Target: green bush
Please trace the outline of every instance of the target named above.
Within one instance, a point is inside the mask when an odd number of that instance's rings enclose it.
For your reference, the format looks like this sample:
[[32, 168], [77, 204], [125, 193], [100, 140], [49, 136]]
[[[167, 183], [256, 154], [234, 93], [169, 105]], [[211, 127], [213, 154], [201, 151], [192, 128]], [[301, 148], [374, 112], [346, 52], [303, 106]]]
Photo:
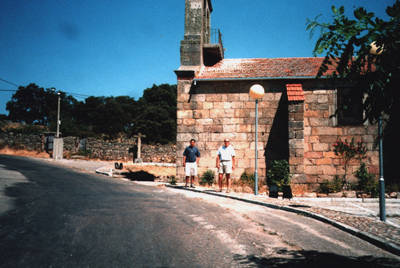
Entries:
[[210, 170], [206, 170], [202, 175], [199, 183], [202, 185], [206, 185], [206, 184], [210, 186], [214, 183], [215, 175], [214, 171]]
[[282, 192], [282, 187], [285, 185], [290, 185], [290, 180], [291, 176], [289, 167], [289, 163], [285, 160], [273, 160], [270, 168], [267, 172], [267, 181], [269, 186], [274, 185], [278, 186], [280, 192], [281, 190]]
[[390, 183], [385, 187], [387, 190], [387, 192], [400, 192], [400, 182], [396, 183], [392, 183], [394, 182]]
[[170, 184], [172, 185], [176, 185], [177, 181], [176, 182], [176, 177], [175, 176], [171, 176], [170, 179]]
[[340, 192], [343, 188], [344, 183], [343, 179], [336, 175], [332, 181], [325, 180], [325, 181], [321, 183], [319, 188], [319, 192], [328, 194], [329, 193], [333, 193]]
[[374, 174], [369, 173], [366, 167], [365, 163], [361, 163], [361, 164], [358, 170], [354, 173], [358, 180], [358, 190], [359, 190], [365, 193], [371, 194], [372, 198], [378, 196], [379, 189], [379, 185], [375, 178]]
[[251, 173], [243, 172], [240, 177], [240, 182], [245, 185], [247, 185], [252, 188], [254, 188], [255, 182], [255, 178], [254, 173]]

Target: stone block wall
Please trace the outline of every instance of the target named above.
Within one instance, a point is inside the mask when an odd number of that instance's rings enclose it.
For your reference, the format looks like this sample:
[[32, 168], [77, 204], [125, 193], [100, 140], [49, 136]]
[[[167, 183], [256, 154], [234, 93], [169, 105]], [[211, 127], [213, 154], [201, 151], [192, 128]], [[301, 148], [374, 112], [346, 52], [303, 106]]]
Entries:
[[[333, 149], [333, 145], [339, 138], [343, 140], [346, 139], [350, 142], [353, 137], [357, 141], [363, 141], [368, 149], [367, 156], [363, 161], [367, 164], [370, 173], [379, 174], [379, 154], [378, 149], [374, 145], [375, 138], [377, 137], [377, 126], [365, 124], [358, 126], [339, 126], [334, 114], [337, 106], [337, 90], [313, 90], [311, 91], [305, 91], [304, 130], [304, 173], [306, 177], [306, 181], [298, 182], [306, 184], [309, 190], [315, 190], [318, 184], [326, 180], [332, 180], [335, 175], [345, 175], [344, 167], [342, 159], [335, 155]], [[355, 181], [354, 172], [358, 169], [360, 164], [358, 160], [354, 160], [349, 163], [346, 177], [351, 181]]]
[[292, 176], [292, 182], [298, 184], [306, 182], [306, 178], [304, 175], [304, 101], [293, 101], [288, 104], [288, 121], [289, 154], [289, 158], [290, 172]]
[[[236, 168], [233, 174], [233, 179], [238, 179], [246, 169], [255, 167], [255, 101], [250, 99], [248, 94], [250, 86], [255, 83], [250, 82], [202, 82], [192, 86], [192, 80], [178, 80], [177, 141], [177, 174], [179, 178], [184, 178], [184, 168], [182, 167], [183, 151], [189, 144], [190, 139], [194, 138], [201, 153], [199, 168], [200, 174], [208, 169], [216, 170], [215, 166], [218, 147], [222, 146], [224, 138], [229, 138], [236, 152]], [[258, 163], [260, 180], [265, 179], [266, 169], [265, 149], [269, 139], [270, 133], [282, 94], [279, 90], [273, 91], [268, 90], [263, 99], [259, 102], [258, 153]]]
[[[305, 101], [287, 101], [287, 95], [282, 93], [285, 89], [285, 83], [267, 81], [262, 84], [266, 90], [265, 98], [259, 102], [259, 123], [258, 160], [260, 180], [265, 179], [267, 169], [270, 161], [280, 159], [288, 159], [292, 176], [292, 181], [295, 191], [313, 191], [317, 189], [320, 183], [326, 180], [332, 180], [335, 176], [344, 174], [343, 160], [334, 154], [333, 145], [339, 138], [348, 140], [363, 141], [368, 150], [367, 157], [363, 160], [371, 173], [378, 174], [379, 168], [378, 149], [374, 145], [377, 134], [377, 127], [373, 125], [344, 126], [338, 125], [335, 114], [337, 107], [337, 91], [317, 81], [304, 82]], [[178, 80], [178, 105], [177, 120], [178, 124], [177, 145], [177, 176], [183, 179], [182, 154], [192, 137], [197, 140], [197, 145], [202, 155], [200, 162], [200, 174], [208, 169], [216, 170], [215, 161], [217, 149], [223, 144], [224, 138], [229, 137], [237, 153], [237, 168], [233, 174], [233, 178], [238, 179], [244, 170], [254, 168], [255, 156], [254, 152], [255, 110], [255, 102], [249, 99], [248, 90], [254, 81], [202, 81], [195, 84], [190, 80]], [[347, 174], [348, 180], [355, 182], [354, 172], [358, 169], [360, 164], [358, 160], [354, 160], [349, 163]]]

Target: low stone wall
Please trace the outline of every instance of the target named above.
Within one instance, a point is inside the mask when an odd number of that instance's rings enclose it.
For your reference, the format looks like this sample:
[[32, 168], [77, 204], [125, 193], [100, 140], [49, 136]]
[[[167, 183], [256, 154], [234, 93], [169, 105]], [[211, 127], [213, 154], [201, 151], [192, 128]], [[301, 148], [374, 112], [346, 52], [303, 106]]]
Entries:
[[174, 144], [160, 145], [152, 145], [142, 144], [142, 151], [141, 155], [144, 162], [166, 163], [176, 163], [176, 145]]
[[[121, 139], [110, 141], [97, 138], [90, 138], [82, 139], [78, 137], [70, 137], [63, 137], [64, 145], [64, 158], [70, 158], [78, 155], [92, 159], [111, 160], [122, 161], [126, 162], [133, 161], [136, 156], [137, 150], [135, 139]], [[23, 150], [41, 152], [45, 152], [45, 144], [46, 140], [44, 135], [35, 135], [19, 134], [10, 132], [8, 133], [0, 133], [0, 148], [6, 147], [17, 150]], [[151, 162], [172, 163], [176, 162], [176, 144], [158, 145], [152, 145], [142, 144], [142, 150], [141, 157], [144, 162]]]
[[0, 148], [3, 148], [8, 147], [17, 150], [23, 150], [40, 152], [44, 151], [44, 146], [45, 142], [44, 137], [43, 135], [25, 134], [9, 132], [7, 133], [0, 133]]

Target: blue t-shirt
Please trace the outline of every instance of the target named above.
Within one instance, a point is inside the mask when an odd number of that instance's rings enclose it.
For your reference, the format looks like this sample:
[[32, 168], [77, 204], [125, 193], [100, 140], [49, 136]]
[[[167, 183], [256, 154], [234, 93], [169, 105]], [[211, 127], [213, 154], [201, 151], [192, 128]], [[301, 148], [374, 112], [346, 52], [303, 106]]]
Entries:
[[187, 146], [183, 154], [185, 157], [186, 155], [186, 162], [196, 162], [196, 158], [199, 157], [200, 157], [200, 153], [196, 146], [195, 147]]

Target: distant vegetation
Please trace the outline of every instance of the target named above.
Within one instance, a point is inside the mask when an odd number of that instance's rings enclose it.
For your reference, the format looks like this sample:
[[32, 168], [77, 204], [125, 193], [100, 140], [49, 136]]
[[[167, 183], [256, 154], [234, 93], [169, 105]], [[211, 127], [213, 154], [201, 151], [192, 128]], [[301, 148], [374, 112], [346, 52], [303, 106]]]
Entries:
[[[70, 135], [83, 137], [100, 136], [109, 139], [120, 137], [131, 137], [136, 134], [141, 133], [145, 135], [144, 142], [151, 143], [166, 143], [175, 142], [176, 136], [176, 85], [162, 84], [153, 86], [144, 90], [143, 96], [136, 101], [128, 96], [106, 97], [89, 97], [82, 101], [78, 101], [74, 97], [61, 92], [61, 121], [60, 130], [65, 137]], [[57, 92], [42, 88], [32, 83], [25, 87], [21, 86], [8, 103], [6, 109], [10, 112], [8, 117], [2, 115], [0, 119], [23, 123], [26, 127], [35, 126], [45, 126], [48, 131], [56, 131], [57, 109]]]

